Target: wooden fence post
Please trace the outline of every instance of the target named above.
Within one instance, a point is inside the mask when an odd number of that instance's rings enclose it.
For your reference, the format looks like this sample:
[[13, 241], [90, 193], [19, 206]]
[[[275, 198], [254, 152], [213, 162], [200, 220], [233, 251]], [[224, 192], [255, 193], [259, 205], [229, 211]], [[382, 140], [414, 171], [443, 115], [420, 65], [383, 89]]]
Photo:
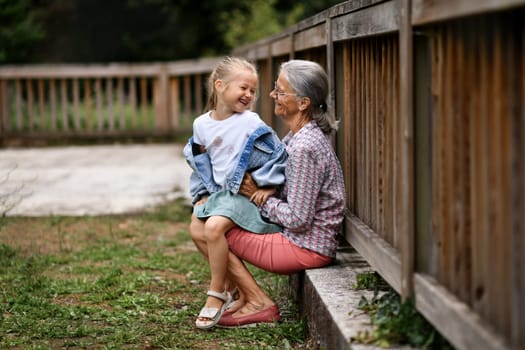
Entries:
[[169, 132], [170, 128], [168, 114], [169, 116], [169, 93], [168, 95], [169, 83], [168, 70], [166, 65], [161, 65], [156, 86], [159, 89], [154, 89], [155, 93], [154, 102], [155, 100], [155, 128], [159, 131], [165, 132]]
[[399, 30], [400, 97], [400, 127], [398, 131], [401, 133], [399, 141], [399, 157], [401, 164], [400, 170], [398, 173], [401, 178], [399, 183], [401, 187], [397, 197], [400, 202], [400, 209], [396, 214], [396, 229], [400, 238], [401, 262], [401, 292], [403, 300], [413, 295], [414, 248], [414, 200], [413, 131], [413, 48], [411, 18], [412, 0], [399, 0], [400, 21]]

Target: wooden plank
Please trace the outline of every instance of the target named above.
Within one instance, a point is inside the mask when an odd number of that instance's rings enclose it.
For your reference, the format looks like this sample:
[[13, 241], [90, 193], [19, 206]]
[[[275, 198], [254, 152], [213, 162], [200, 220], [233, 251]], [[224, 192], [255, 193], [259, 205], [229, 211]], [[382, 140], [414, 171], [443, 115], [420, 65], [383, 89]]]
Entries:
[[[517, 88], [514, 97], [513, 119], [512, 148], [513, 163], [512, 172], [512, 202], [513, 206], [512, 211], [512, 235], [511, 239], [512, 245], [511, 257], [512, 285], [512, 312], [511, 341], [514, 349], [525, 349], [525, 343], [525, 293], [525, 269], [523, 268], [525, 245], [525, 198], [525, 105], [525, 84], [523, 79], [516, 79]], [[515, 48], [515, 52], [511, 52], [510, 56], [517, 61], [516, 66], [521, 73], [522, 77], [525, 72], [525, 36], [522, 35], [521, 47]], [[525, 27], [522, 22], [520, 29], [520, 33], [525, 32]]]
[[0, 80], [0, 105], [1, 107], [0, 112], [1, 116], [0, 121], [1, 119], [0, 134], [6, 133], [4, 132], [11, 130], [10, 119], [10, 102], [8, 92], [8, 80]]
[[184, 109], [185, 117], [187, 118], [191, 116], [192, 115], [191, 96], [191, 76], [187, 75], [183, 77], [183, 85], [184, 91], [183, 89], [184, 105]]
[[465, 17], [483, 13], [494, 12], [505, 10], [515, 7], [525, 5], [525, 0], [478, 0], [474, 1], [470, 0], [413, 0], [412, 9], [413, 13], [412, 24], [415, 25], [429, 24], [435, 22], [446, 20], [454, 19], [458, 17]]
[[400, 177], [398, 173], [400, 161], [398, 140], [400, 131], [399, 125], [400, 115], [400, 104], [399, 100], [400, 96], [400, 81], [402, 78], [400, 74], [399, 57], [399, 40], [397, 40], [393, 46], [392, 44], [392, 57], [391, 55], [393, 77], [392, 78], [392, 149], [393, 168], [392, 171], [392, 198], [393, 196], [391, 211], [392, 209], [392, 236], [391, 243], [395, 249], [399, 249], [400, 245], [400, 240], [399, 233], [395, 228], [399, 208], [398, 201], [399, 195], [406, 195], [399, 193], [399, 186], [398, 184]]
[[377, 106], [379, 91], [379, 86], [380, 82], [378, 80], [379, 62], [377, 52], [378, 38], [371, 38], [371, 54], [372, 58], [371, 63], [372, 63], [370, 81], [370, 186], [370, 225], [379, 236], [382, 233], [377, 228], [379, 217], [377, 210], [378, 194], [377, 186], [378, 168], [378, 152], [377, 117]]
[[400, 233], [401, 273], [401, 295], [405, 299], [413, 295], [414, 247], [414, 201], [413, 134], [414, 127], [413, 116], [413, 49], [411, 19], [411, 0], [401, 0], [400, 5], [399, 59], [400, 69], [400, 126], [403, 137], [400, 146], [400, 174], [401, 178], [400, 199], [401, 209], [397, 214], [395, 230]]
[[292, 35], [289, 35], [274, 41], [273, 41], [270, 46], [271, 46], [270, 50], [271, 50], [273, 56], [276, 56], [287, 55], [291, 52], [293, 52], [293, 46]]
[[354, 148], [352, 144], [353, 136], [355, 129], [353, 125], [353, 114], [352, 109], [351, 96], [353, 95], [352, 72], [353, 65], [351, 63], [352, 51], [349, 43], [345, 43], [342, 48], [342, 60], [341, 65], [343, 80], [343, 91], [345, 92], [343, 95], [343, 117], [342, 115], [344, 129], [343, 132], [344, 138], [342, 152], [343, 152], [342, 165], [344, 170], [344, 174], [346, 193], [346, 200], [347, 208], [353, 213], [353, 198], [355, 189], [354, 185], [353, 166], [352, 151]]
[[50, 79], [49, 83], [50, 93], [49, 91], [50, 111], [50, 127], [52, 132], [56, 132], [57, 130], [57, 101], [56, 80], [54, 79]]
[[442, 281], [442, 260], [441, 247], [443, 239], [441, 226], [438, 224], [442, 221], [440, 216], [442, 203], [440, 196], [441, 192], [440, 187], [441, 187], [442, 167], [441, 161], [442, 125], [440, 119], [443, 113], [441, 101], [443, 90], [442, 86], [443, 68], [443, 43], [443, 38], [442, 31], [437, 29], [430, 32], [429, 36], [431, 40], [431, 93], [434, 105], [433, 112], [431, 129], [432, 135], [431, 137], [432, 143], [431, 149], [432, 192], [431, 196], [432, 200], [431, 207], [432, 208], [431, 219], [432, 224], [431, 231], [434, 238], [433, 245], [433, 259], [430, 264], [430, 270], [439, 281]]
[[73, 120], [74, 130], [77, 131], [81, 130], [80, 113], [80, 97], [79, 86], [79, 82], [78, 78], [74, 78], [72, 81], [73, 87]]
[[351, 147], [350, 160], [351, 164], [350, 171], [350, 177], [352, 189], [351, 197], [350, 198], [352, 202], [352, 213], [357, 215], [358, 209], [359, 187], [357, 186], [358, 182], [357, 172], [358, 172], [358, 138], [359, 129], [358, 128], [358, 123], [359, 111], [357, 103], [357, 96], [359, 92], [358, 77], [359, 50], [357, 50], [357, 46], [355, 41], [351, 41], [350, 52], [351, 53], [350, 82], [351, 87], [349, 95], [350, 112], [349, 119], [352, 128], [349, 137], [351, 138], [350, 143]]
[[[293, 46], [295, 51], [300, 51], [317, 47], [324, 46], [328, 44], [327, 38], [326, 23], [321, 23], [313, 27], [309, 28], [302, 31], [295, 33], [293, 37]], [[327, 23], [331, 22], [328, 19]]]
[[371, 64], [370, 53], [370, 39], [363, 39], [363, 52], [364, 56], [363, 61], [364, 65], [363, 90], [364, 91], [363, 98], [363, 140], [362, 138], [363, 146], [363, 176], [360, 183], [364, 190], [361, 199], [364, 203], [361, 219], [369, 226], [371, 225], [370, 214], [370, 210], [371, 196], [369, 182], [370, 184], [370, 165], [371, 167], [370, 158], [370, 100], [369, 102], [370, 94], [370, 68]]
[[34, 107], [33, 109], [34, 103], [34, 98], [33, 83], [31, 79], [27, 79], [26, 82], [26, 91], [27, 105], [28, 125], [28, 129], [31, 131], [35, 130], [34, 129]]
[[[334, 47], [333, 42], [331, 36], [331, 22], [329, 19], [322, 28], [324, 35], [326, 43], [326, 71], [328, 78], [329, 87], [329, 92], [328, 97], [326, 103], [331, 106], [335, 109], [336, 103], [335, 98], [336, 94], [335, 89], [335, 85], [336, 81], [334, 63], [335, 65], [335, 60]], [[333, 146], [335, 147], [335, 143]]]
[[364, 46], [362, 41], [360, 39], [355, 47], [357, 54], [356, 66], [357, 70], [356, 79], [357, 93], [355, 97], [356, 109], [356, 129], [357, 131], [355, 140], [356, 152], [356, 157], [357, 175], [355, 180], [358, 188], [358, 193], [357, 198], [355, 215], [361, 218], [363, 217], [363, 209], [365, 201], [365, 192], [362, 183], [364, 176], [364, 161], [363, 163], [364, 145], [363, 133], [364, 127], [364, 114], [363, 101], [365, 100], [364, 95], [365, 95], [363, 87], [365, 79], [363, 75], [364, 69]]
[[115, 130], [115, 119], [113, 95], [113, 78], [109, 76], [106, 80], [105, 88], [106, 92], [106, 97], [108, 124], [109, 130], [111, 131]]
[[376, 162], [376, 175], [375, 182], [376, 188], [375, 203], [376, 209], [375, 213], [376, 219], [376, 227], [375, 231], [382, 237], [386, 239], [384, 221], [384, 191], [383, 187], [384, 183], [385, 147], [385, 98], [388, 93], [385, 88], [386, 76], [386, 72], [384, 52], [385, 44], [385, 38], [379, 38], [377, 44], [377, 61], [376, 94], [376, 101], [377, 105], [376, 110], [376, 145], [377, 149]]
[[204, 86], [202, 80], [202, 76], [201, 74], [198, 74], [194, 75], [194, 92], [195, 106], [197, 113], [204, 112], [203, 96], [203, 92]]
[[138, 124], [137, 113], [137, 100], [136, 79], [134, 78], [129, 78], [129, 96], [131, 112], [131, 120], [132, 128], [136, 128]]
[[392, 36], [389, 36], [386, 42], [386, 45], [383, 50], [383, 54], [385, 69], [385, 80], [387, 89], [385, 92], [385, 108], [386, 112], [385, 123], [385, 151], [384, 159], [385, 157], [384, 194], [384, 206], [385, 210], [384, 217], [384, 230], [383, 237], [389, 242], [394, 242], [392, 246], [396, 247], [393, 235], [394, 229], [393, 230], [394, 223], [393, 215], [394, 201], [394, 167], [395, 161], [393, 158], [393, 124], [396, 117], [396, 113], [394, 105], [395, 94], [397, 87], [395, 79], [397, 67], [393, 58], [397, 57], [395, 50], [396, 44]]
[[117, 106], [118, 112], [118, 130], [122, 130], [126, 129], [125, 110], [125, 101], [124, 82], [124, 78], [120, 77], [118, 78], [117, 79], [117, 96], [118, 108]]
[[38, 129], [40, 130], [44, 130], [45, 128], [46, 122], [45, 117], [46, 119], [45, 110], [45, 97], [44, 82], [41, 78], [37, 81], [38, 103], [38, 111], [39, 115], [38, 122]]
[[90, 79], [84, 79], [84, 94], [85, 116], [85, 129], [88, 130], [92, 130], [93, 128], [93, 119], [92, 102], [91, 81]]
[[431, 214], [432, 192], [432, 165], [431, 144], [432, 140], [431, 133], [432, 110], [431, 79], [431, 54], [429, 34], [427, 31], [424, 35], [418, 35], [414, 36], [414, 94], [414, 156], [415, 174], [414, 178], [415, 194], [415, 224], [414, 228], [415, 240], [415, 269], [420, 272], [434, 274], [430, 269], [433, 255], [432, 248]]
[[102, 83], [100, 78], [96, 78], [95, 81], [94, 89], [95, 91], [96, 111], [97, 126], [97, 130], [100, 131], [104, 129], [103, 103], [102, 88]]
[[154, 79], [152, 83], [153, 84], [152, 89], [153, 96], [154, 122], [154, 128], [159, 131], [162, 130], [166, 130], [163, 126], [161, 120], [162, 122], [161, 116], [162, 118], [161, 105], [162, 103], [160, 94], [159, 89], [160, 91], [160, 84], [158, 79]]
[[346, 216], [345, 223], [346, 230], [345, 235], [346, 239], [384, 279], [399, 293], [401, 292], [401, 258], [398, 251], [371, 229], [355, 215], [351, 214]]
[[62, 121], [62, 127], [63, 131], [68, 131], [69, 129], [68, 114], [68, 107], [69, 109], [68, 103], [67, 82], [68, 81], [65, 78], [61, 79], [61, 99]]
[[446, 335], [447, 339], [456, 349], [461, 350], [481, 349], [488, 350], [499, 350], [508, 349], [508, 345], [500, 334], [494, 332], [490, 326], [484, 322], [482, 318], [441, 284], [429, 275], [417, 273], [414, 276], [414, 287], [416, 298], [416, 308], [424, 315], [427, 320], [433, 324], [440, 333]]
[[139, 91], [140, 96], [141, 118], [141, 123], [140, 125], [144, 128], [145, 128], [150, 125], [147, 111], [148, 109], [147, 88], [147, 80], [144, 76], [140, 80], [140, 93]]
[[[479, 178], [478, 186], [474, 191], [478, 192], [476, 200], [478, 205], [476, 212], [472, 218], [479, 223], [477, 240], [479, 244], [476, 248], [476, 268], [475, 275], [476, 281], [474, 307], [479, 312], [482, 317], [486, 317], [490, 314], [490, 298], [488, 290], [491, 281], [489, 264], [492, 259], [492, 255], [490, 251], [490, 233], [488, 211], [489, 213], [490, 201], [487, 189], [491, 186], [488, 171], [488, 163], [489, 145], [488, 141], [490, 131], [488, 126], [490, 95], [489, 87], [491, 83], [488, 75], [489, 69], [490, 50], [484, 38], [479, 35], [479, 32], [475, 32], [477, 47], [479, 54], [478, 59], [479, 61], [478, 72], [479, 79], [476, 90], [472, 91], [478, 94], [477, 109], [478, 121], [479, 129], [475, 131], [477, 153], [476, 158], [477, 162], [475, 172], [472, 176], [474, 178]], [[478, 24], [482, 24], [481, 20]]]
[[489, 172], [491, 178], [489, 191], [490, 209], [489, 214], [491, 227], [490, 232], [491, 251], [493, 259], [491, 266], [492, 273], [491, 290], [493, 298], [490, 302], [493, 306], [491, 319], [501, 333], [510, 336], [510, 323], [511, 317], [510, 302], [512, 297], [511, 286], [510, 244], [511, 240], [510, 232], [511, 194], [510, 182], [511, 176], [510, 127], [510, 112], [507, 104], [510, 88], [506, 80], [508, 67], [505, 57], [507, 50], [504, 43], [504, 35], [502, 18], [498, 18], [492, 25], [493, 37], [493, 43], [491, 49], [493, 53], [492, 67], [490, 75], [492, 96], [501, 96], [501, 98], [493, 98], [489, 118], [489, 142], [493, 141], [489, 147], [491, 164]]
[[372, 7], [368, 7], [355, 12], [352, 12], [332, 19], [332, 38], [334, 42], [389, 33], [397, 31], [399, 27], [397, 17], [398, 12], [396, 6], [396, 1], [386, 1], [378, 4]]
[[441, 203], [440, 222], [437, 223], [440, 227], [442, 239], [441, 244], [441, 251], [440, 282], [455, 292], [452, 284], [454, 280], [453, 272], [454, 266], [452, 259], [454, 242], [453, 235], [452, 215], [451, 214], [453, 205], [452, 200], [453, 167], [454, 161], [453, 157], [454, 153], [453, 136], [455, 132], [453, 125], [454, 114], [453, 103], [453, 98], [455, 90], [454, 86], [456, 77], [453, 74], [453, 46], [454, 36], [450, 24], [444, 27], [443, 37], [443, 83], [442, 100], [439, 102], [442, 106], [442, 113], [439, 117], [439, 123], [441, 123], [442, 138], [441, 151], [441, 172], [440, 191], [439, 195]]
[[156, 79], [156, 85], [158, 89], [154, 94], [154, 98], [158, 98], [157, 105], [157, 115], [155, 116], [156, 124], [155, 122], [157, 128], [165, 129], [169, 129], [169, 91], [168, 93], [169, 85], [169, 78], [166, 70], [163, 66], [160, 72]]
[[66, 78], [70, 79], [77, 78], [97, 78], [120, 77], [152, 77], [158, 75], [161, 68], [164, 66], [169, 75], [203, 74], [211, 72], [222, 57], [212, 57], [210, 58], [205, 58], [163, 63], [145, 63], [141, 64], [137, 63], [130, 64], [120, 63], [113, 63], [101, 65], [93, 64], [62, 64], [54, 65], [50, 64], [30, 65], [3, 65], [0, 69], [0, 78], [3, 79], [44, 79], [55, 78], [59, 79]]
[[16, 121], [16, 130], [20, 131], [23, 127], [23, 120], [22, 101], [23, 98], [22, 93], [22, 84], [20, 80], [21, 79], [16, 79], [15, 82], [15, 99]]
[[180, 86], [178, 78], [171, 78], [170, 81], [170, 94], [171, 94], [170, 98], [171, 110], [170, 108], [171, 114], [171, 128], [175, 129], [179, 128], [181, 124], [180, 121]]
[[468, 102], [467, 91], [470, 91], [468, 84], [471, 78], [466, 75], [465, 67], [470, 63], [464, 59], [466, 57], [464, 27], [460, 26], [455, 30], [454, 61], [453, 75], [455, 79], [454, 109], [455, 113], [454, 124], [454, 145], [453, 149], [456, 154], [454, 163], [453, 176], [453, 207], [452, 205], [454, 248], [452, 262], [454, 270], [456, 289], [455, 294], [463, 301], [469, 302], [470, 298], [470, 264], [471, 260], [470, 237], [471, 233], [469, 224], [470, 220], [469, 211], [470, 204], [469, 183], [467, 178], [469, 163], [468, 151], [469, 147], [468, 132], [470, 117], [465, 106]]

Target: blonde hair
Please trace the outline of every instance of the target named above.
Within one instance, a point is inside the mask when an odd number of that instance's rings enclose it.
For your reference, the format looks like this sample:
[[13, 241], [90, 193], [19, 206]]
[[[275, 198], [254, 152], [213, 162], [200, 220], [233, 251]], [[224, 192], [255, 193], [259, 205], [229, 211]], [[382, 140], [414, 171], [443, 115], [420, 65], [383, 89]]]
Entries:
[[[226, 85], [232, 81], [242, 71], [248, 71], [254, 74], [258, 78], [256, 67], [248, 61], [242, 58], [228, 56], [223, 59], [215, 68], [209, 76], [207, 86], [208, 98], [206, 108], [208, 110], [215, 109], [217, 105], [217, 98], [218, 100], [217, 92], [215, 88], [215, 82], [218, 80], [222, 80]], [[256, 95], [255, 95], [252, 104], [256, 99]]]

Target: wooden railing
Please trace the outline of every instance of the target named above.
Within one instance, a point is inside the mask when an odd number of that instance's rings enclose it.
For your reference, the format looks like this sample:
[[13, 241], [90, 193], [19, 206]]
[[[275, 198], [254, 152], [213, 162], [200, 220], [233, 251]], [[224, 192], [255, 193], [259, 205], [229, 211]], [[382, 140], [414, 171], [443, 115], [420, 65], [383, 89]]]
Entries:
[[0, 66], [0, 136], [5, 139], [42, 139], [132, 137], [168, 136], [190, 131], [193, 119], [196, 114], [202, 113], [204, 107], [205, 89], [205, 80], [218, 61], [218, 58], [203, 59], [165, 63], [141, 64], [75, 65]]
[[345, 237], [386, 280], [405, 297], [414, 297], [418, 309], [457, 349], [525, 349], [525, 24], [525, 0], [400, 0], [396, 1], [352, 0], [335, 6], [276, 35], [237, 49], [235, 53], [256, 61], [261, 75], [261, 97], [257, 106], [260, 114], [280, 131], [285, 132], [272, 114], [272, 101], [267, 98], [280, 63], [291, 58], [313, 59], [324, 65], [331, 79], [331, 96], [341, 123], [336, 142], [346, 181], [348, 213], [345, 224]]

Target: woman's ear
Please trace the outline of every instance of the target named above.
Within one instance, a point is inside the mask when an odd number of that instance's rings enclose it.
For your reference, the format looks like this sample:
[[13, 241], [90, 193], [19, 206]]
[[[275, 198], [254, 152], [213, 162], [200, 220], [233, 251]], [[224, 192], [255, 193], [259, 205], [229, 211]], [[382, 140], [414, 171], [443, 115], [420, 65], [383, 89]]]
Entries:
[[311, 101], [309, 97], [302, 97], [300, 102], [299, 105], [299, 110], [302, 111], [306, 110], [310, 107]]

